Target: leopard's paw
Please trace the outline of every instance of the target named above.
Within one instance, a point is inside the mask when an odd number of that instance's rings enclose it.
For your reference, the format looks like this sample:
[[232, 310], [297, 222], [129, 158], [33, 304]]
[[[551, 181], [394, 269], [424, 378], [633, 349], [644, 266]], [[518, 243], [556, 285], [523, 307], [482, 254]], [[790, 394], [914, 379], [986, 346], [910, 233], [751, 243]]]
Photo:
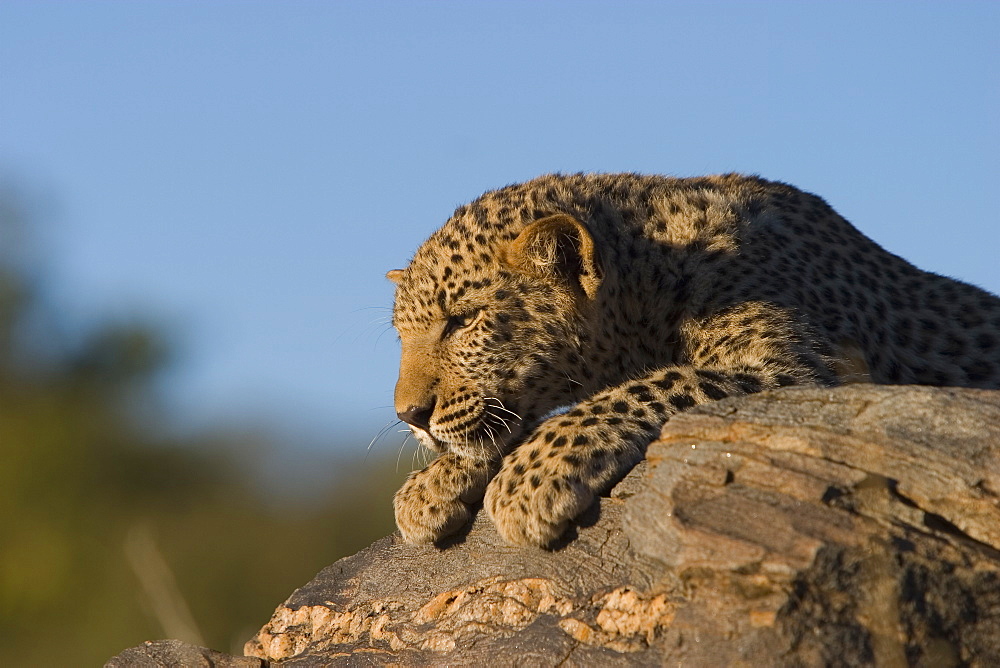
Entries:
[[405, 542], [416, 544], [431, 543], [457, 532], [471, 521], [473, 515], [472, 506], [480, 500], [488, 479], [487, 467], [478, 462], [469, 462], [450, 454], [446, 454], [439, 457], [425, 469], [411, 473], [394, 497], [395, 520]]
[[546, 466], [544, 462], [533, 468], [516, 455], [504, 465], [486, 490], [485, 508], [503, 539], [516, 545], [548, 547], [564, 533], [570, 521], [578, 516], [591, 505], [596, 496], [577, 473], [565, 470], [565, 466]]

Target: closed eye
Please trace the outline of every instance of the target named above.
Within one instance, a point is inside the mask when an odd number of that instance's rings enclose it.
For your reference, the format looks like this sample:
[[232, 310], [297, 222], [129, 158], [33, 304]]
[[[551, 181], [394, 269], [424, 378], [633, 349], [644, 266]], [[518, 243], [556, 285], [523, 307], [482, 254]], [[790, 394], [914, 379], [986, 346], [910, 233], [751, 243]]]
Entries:
[[442, 334], [442, 338], [447, 338], [457, 331], [465, 328], [472, 324], [479, 311], [470, 311], [456, 315], [452, 315], [448, 317]]

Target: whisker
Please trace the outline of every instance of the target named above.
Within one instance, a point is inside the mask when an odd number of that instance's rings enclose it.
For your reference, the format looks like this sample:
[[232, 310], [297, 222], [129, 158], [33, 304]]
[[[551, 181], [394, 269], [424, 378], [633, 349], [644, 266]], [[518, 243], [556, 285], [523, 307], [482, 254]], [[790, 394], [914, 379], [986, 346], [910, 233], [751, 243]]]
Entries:
[[494, 401], [498, 404], [494, 406], [488, 403], [487, 402], [487, 406], [501, 410], [511, 415], [516, 419], [521, 420], [522, 418], [520, 415], [506, 408], [506, 407], [500, 399], [495, 397], [484, 397], [484, 402]]
[[391, 429], [402, 422], [398, 420], [392, 420], [382, 427], [373, 438], [368, 445], [366, 449], [365, 462], [367, 458], [375, 442], [385, 435], [390, 429]]
[[512, 431], [509, 424], [507, 420], [497, 415], [490, 413], [488, 411], [483, 413], [483, 420], [485, 421], [489, 419], [494, 420], [498, 422], [512, 434]]
[[[407, 434], [403, 441], [402, 446], [404, 447], [411, 438], [412, 436], [412, 431], [408, 429], [406, 430], [399, 430], [402, 431], [400, 432], [405, 431], [408, 433]], [[416, 446], [419, 450], [419, 444], [415, 444], [415, 448]]]
[[[484, 430], [489, 437], [493, 444], [494, 448], [497, 452], [498, 455], [502, 458], [503, 454], [501, 448], [497, 442], [496, 437], [492, 429], [488, 425], [484, 424]], [[485, 447], [482, 448], [485, 449]]]
[[403, 450], [406, 444], [405, 438], [400, 447], [399, 451], [397, 455], [397, 460], [395, 470], [396, 474], [399, 472], [399, 468], [400, 460]]
[[374, 347], [377, 348], [379, 342], [382, 337], [388, 332], [392, 331], [392, 325], [388, 324], [378, 335], [375, 340]]
[[333, 340], [334, 343], [338, 343], [350, 334], [354, 334], [353, 342], [355, 343], [362, 338], [368, 338], [380, 327], [387, 325], [391, 327], [392, 315], [381, 315], [363, 323], [352, 318], [341, 327]]
[[392, 311], [392, 306], [383, 306], [375, 306], [361, 307], [357, 309], [352, 310], [351, 313], [358, 313], [362, 311], [369, 310], [381, 310]]

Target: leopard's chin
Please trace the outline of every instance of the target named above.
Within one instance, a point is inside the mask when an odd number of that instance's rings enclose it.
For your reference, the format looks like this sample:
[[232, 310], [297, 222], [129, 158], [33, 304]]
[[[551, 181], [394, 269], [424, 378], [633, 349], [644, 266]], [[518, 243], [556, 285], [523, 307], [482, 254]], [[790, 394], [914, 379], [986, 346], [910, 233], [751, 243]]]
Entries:
[[428, 431], [409, 424], [410, 431], [419, 443], [426, 448], [437, 454], [443, 453], [447, 451], [447, 445], [436, 438]]
[[442, 448], [446, 451], [461, 457], [476, 460], [499, 460], [513, 449], [517, 442], [521, 431], [516, 427], [509, 432], [499, 435], [493, 430], [484, 426], [480, 426], [458, 439], [445, 441], [435, 441], [435, 445]]
[[449, 453], [465, 458], [476, 460], [484, 460], [498, 458], [506, 449], [501, 450], [488, 440], [484, 442], [476, 438], [472, 438], [456, 441], [447, 441], [439, 439], [429, 432], [423, 429], [411, 426], [411, 432], [420, 444], [424, 447], [438, 455]]

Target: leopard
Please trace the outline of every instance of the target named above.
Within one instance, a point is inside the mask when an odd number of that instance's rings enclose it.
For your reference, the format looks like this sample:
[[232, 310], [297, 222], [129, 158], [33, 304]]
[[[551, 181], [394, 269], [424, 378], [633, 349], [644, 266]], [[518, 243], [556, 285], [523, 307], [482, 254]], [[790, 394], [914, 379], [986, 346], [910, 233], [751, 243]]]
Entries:
[[435, 457], [425, 468], [410, 473], [392, 501], [402, 541], [435, 545], [462, 531], [483, 508], [503, 539], [513, 545], [552, 548], [582, 514], [644, 458], [646, 449], [672, 415], [704, 403], [791, 386], [838, 386], [852, 381], [1000, 389], [1000, 298], [973, 285], [922, 270], [879, 246], [817, 196], [777, 181], [736, 173], [688, 178], [635, 174], [550, 174], [494, 190], [461, 207], [419, 247], [409, 264], [386, 274], [396, 284], [392, 321], [401, 342], [400, 368], [394, 396], [396, 415]]

